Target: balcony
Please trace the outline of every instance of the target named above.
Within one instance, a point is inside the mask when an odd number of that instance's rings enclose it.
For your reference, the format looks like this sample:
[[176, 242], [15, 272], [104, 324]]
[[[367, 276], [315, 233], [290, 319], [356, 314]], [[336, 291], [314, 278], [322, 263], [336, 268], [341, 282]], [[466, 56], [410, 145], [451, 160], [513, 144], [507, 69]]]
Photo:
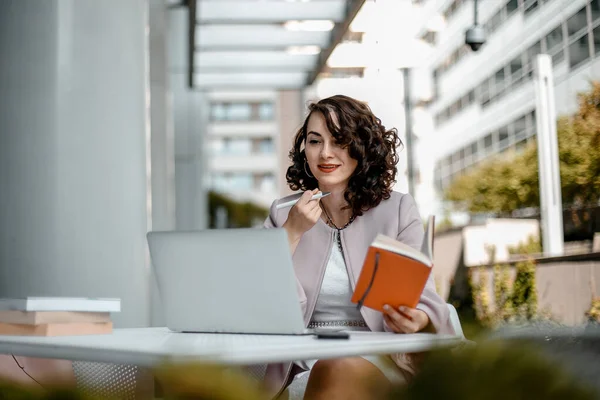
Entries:
[[210, 157], [209, 165], [209, 169], [214, 172], [272, 172], [278, 168], [278, 159], [276, 154], [251, 154], [247, 155], [214, 155]]
[[221, 138], [228, 137], [239, 137], [252, 138], [270, 136], [274, 136], [277, 132], [277, 123], [274, 121], [212, 121], [208, 127], [208, 135], [211, 137], [217, 137]]

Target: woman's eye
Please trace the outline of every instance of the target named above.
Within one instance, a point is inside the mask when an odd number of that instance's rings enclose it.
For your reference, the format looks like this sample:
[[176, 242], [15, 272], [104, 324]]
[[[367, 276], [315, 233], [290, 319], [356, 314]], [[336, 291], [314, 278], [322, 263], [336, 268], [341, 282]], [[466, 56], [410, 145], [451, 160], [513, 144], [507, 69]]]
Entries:
[[321, 143], [317, 140], [314, 139], [310, 140], [309, 139], [309, 144], [316, 144]]

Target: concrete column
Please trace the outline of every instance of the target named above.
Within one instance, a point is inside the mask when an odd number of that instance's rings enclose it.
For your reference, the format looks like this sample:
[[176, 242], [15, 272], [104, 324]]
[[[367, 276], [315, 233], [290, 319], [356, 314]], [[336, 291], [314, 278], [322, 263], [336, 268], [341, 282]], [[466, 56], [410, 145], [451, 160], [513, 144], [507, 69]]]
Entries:
[[553, 256], [563, 255], [564, 249], [564, 238], [562, 214], [562, 204], [560, 170], [560, 162], [558, 152], [558, 144], [556, 127], [557, 121], [556, 117], [553, 74], [551, 57], [545, 53], [536, 56], [534, 67], [536, 102], [537, 139], [538, 153], [540, 199], [542, 232], [542, 249], [545, 254]]
[[176, 226], [177, 230], [197, 230], [206, 228], [208, 219], [208, 212], [207, 193], [205, 180], [206, 170], [206, 158], [204, 154], [204, 144], [207, 131], [209, 106], [206, 95], [202, 92], [188, 87], [187, 82], [187, 8], [182, 7], [169, 11], [169, 58], [170, 83], [173, 94], [173, 109], [175, 150]]
[[150, 78], [150, 107], [151, 137], [152, 197], [152, 230], [173, 230], [175, 226], [175, 172], [174, 149], [174, 130], [172, 112], [172, 95], [169, 83], [167, 44], [168, 26], [168, 11], [164, 0], [149, 0], [149, 48], [150, 62], [149, 66]]
[[[180, 80], [180, 86], [174, 82], [175, 153], [176, 203], [176, 226], [178, 230], [194, 230], [205, 229], [208, 223], [208, 211], [207, 192], [205, 179], [206, 169], [206, 158], [204, 154], [204, 143], [207, 132], [207, 126], [205, 113], [209, 107], [205, 97], [201, 92], [191, 91], [183, 87], [184, 82]], [[183, 74], [177, 77], [183, 79]]]
[[286, 176], [287, 169], [290, 165], [289, 152], [293, 145], [293, 140], [295, 135], [302, 125], [306, 114], [306, 108], [303, 102], [303, 93], [299, 90], [281, 90], [278, 95], [278, 104], [277, 117], [280, 133], [277, 139], [276, 146], [279, 162], [279, 168], [277, 180], [279, 195], [283, 197], [292, 193], [287, 183]]
[[79, 0], [2, 0], [0, 7], [0, 143], [0, 297], [42, 296], [78, 296], [119, 297], [122, 301], [122, 312], [113, 316], [116, 327], [148, 326], [149, 322], [148, 262], [145, 235], [151, 224], [149, 197], [149, 170], [146, 150], [150, 142], [147, 105], [148, 81], [147, 4], [145, 0], [113, 1]]
[[[176, 205], [175, 192], [174, 128], [172, 114], [172, 94], [169, 83], [167, 40], [168, 32], [168, 10], [164, 0], [149, 0], [149, 19], [150, 95], [151, 149], [152, 229], [158, 231], [175, 230], [175, 209]], [[155, 277], [151, 268], [150, 290], [151, 294], [151, 326], [165, 326], [164, 317], [162, 309], [162, 304]]]

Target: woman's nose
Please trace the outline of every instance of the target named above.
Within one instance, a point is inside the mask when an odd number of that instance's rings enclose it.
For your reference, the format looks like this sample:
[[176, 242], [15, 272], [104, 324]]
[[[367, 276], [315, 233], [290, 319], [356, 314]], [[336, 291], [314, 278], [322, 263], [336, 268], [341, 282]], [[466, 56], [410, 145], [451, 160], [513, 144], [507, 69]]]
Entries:
[[330, 145], [326, 143], [325, 143], [322, 148], [321, 151], [321, 157], [324, 159], [326, 159], [330, 157], [332, 153], [331, 149], [332, 150]]

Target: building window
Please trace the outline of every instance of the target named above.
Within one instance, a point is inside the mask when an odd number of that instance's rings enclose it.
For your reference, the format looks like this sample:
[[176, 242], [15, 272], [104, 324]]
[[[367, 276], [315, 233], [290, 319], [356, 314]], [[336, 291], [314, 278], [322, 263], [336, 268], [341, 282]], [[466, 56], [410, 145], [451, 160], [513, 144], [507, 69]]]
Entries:
[[226, 138], [224, 141], [221, 155], [232, 156], [243, 156], [250, 155], [252, 151], [252, 141], [249, 139], [232, 139]]
[[505, 70], [503, 66], [502, 68], [497, 71], [494, 76], [495, 78], [494, 83], [496, 87], [501, 87], [503, 90], [505, 83]]
[[524, 13], [526, 17], [528, 16], [537, 9], [539, 5], [538, 0], [525, 0], [524, 3]]
[[228, 191], [245, 190], [249, 190], [253, 189], [253, 177], [251, 173], [214, 173], [211, 178], [211, 184], [212, 188], [218, 191]]
[[511, 81], [511, 87], [515, 87], [522, 83], [524, 75], [522, 58], [522, 54], [513, 59], [510, 63]]
[[510, 14], [518, 9], [518, 0], [509, 0], [505, 7], [507, 12], [507, 16], [512, 15]]
[[533, 136], [537, 130], [536, 119], [536, 115], [535, 110], [534, 110], [527, 115], [527, 131], [528, 129], [527, 136], [529, 137]]
[[274, 192], [276, 188], [275, 181], [275, 176], [271, 173], [264, 174], [255, 176], [256, 189], [265, 192]]
[[506, 125], [501, 127], [496, 131], [490, 132], [484, 137], [456, 151], [450, 155], [441, 159], [436, 168], [438, 168], [441, 178], [447, 178], [447, 184], [451, 183], [452, 180], [461, 174], [467, 172], [469, 168], [478, 163], [488, 155], [496, 153], [501, 153], [511, 149], [518, 149], [522, 148], [529, 142], [534, 140], [535, 130], [535, 109], [529, 113]]
[[509, 145], [509, 139], [508, 126], [503, 126], [505, 127], [500, 128], [498, 132], [498, 137], [499, 147], [502, 149], [507, 148]]
[[272, 138], [263, 138], [261, 139], [255, 139], [253, 142], [253, 153], [262, 154], [273, 154], [274, 152], [274, 142]]
[[274, 105], [271, 103], [261, 103], [258, 107], [258, 113], [259, 119], [265, 121], [269, 121], [274, 119]]
[[437, 34], [437, 33], [433, 31], [429, 31], [422, 35], [420, 39], [425, 42], [429, 44], [434, 45], [436, 44]]
[[469, 104], [472, 104], [475, 100], [475, 91], [474, 89], [470, 91], [469, 92], [468, 94]]
[[251, 115], [251, 108], [250, 104], [244, 103], [233, 103], [235, 104], [230, 104], [227, 110], [228, 114], [227, 115], [227, 119], [233, 121], [245, 121], [250, 119]]
[[558, 48], [563, 48], [563, 42], [562, 25], [561, 25], [549, 33], [546, 37], [546, 42], [547, 52], [551, 53]]
[[443, 14], [446, 21], [449, 21], [456, 13], [465, 2], [466, 4], [466, 0], [453, 0], [451, 4], [446, 9]]
[[487, 32], [490, 33], [494, 32], [502, 23], [504, 18], [504, 9], [500, 9], [497, 13], [492, 16], [485, 25]]
[[598, 0], [593, 0], [590, 4], [591, 18], [592, 24], [594, 24], [598, 21], [600, 21], [600, 1]]
[[211, 107], [210, 116], [211, 114], [211, 119], [217, 121], [225, 120], [226, 118], [226, 112], [227, 114], [226, 108], [224, 104], [212, 104]]
[[274, 120], [274, 104], [265, 102], [261, 103], [246, 103], [242, 102], [232, 103], [222, 102], [224, 103], [215, 103], [211, 104], [210, 116], [212, 121], [257, 121]]
[[[435, 120], [437, 125], [443, 124], [477, 100], [482, 107], [486, 107], [492, 104], [506, 94], [510, 93], [509, 88], [515, 88], [533, 78], [533, 62], [538, 54], [547, 53], [552, 56], [552, 60], [555, 65], [563, 61], [566, 55], [565, 41], [567, 25], [563, 22], [541, 40], [533, 44], [524, 52], [516, 57], [509, 63], [494, 73], [465, 95], [464, 93], [454, 102], [436, 115]], [[590, 37], [578, 38], [578, 44], [574, 43], [576, 37], [571, 39], [573, 48], [573, 53], [569, 58], [570, 63], [575, 67], [590, 57], [589, 43]], [[594, 32], [594, 42], [596, 54], [600, 53], [600, 25]], [[437, 82], [444, 69], [440, 67], [434, 71], [434, 81], [437, 89]], [[583, 30], [579, 35], [586, 34]], [[588, 52], [581, 52], [586, 48]]]
[[479, 90], [481, 102], [482, 105], [486, 105], [488, 104], [490, 100], [489, 87], [489, 82], [490, 82], [487, 78], [480, 86], [480, 92]]
[[600, 26], [597, 26], [593, 31], [594, 44], [595, 52], [596, 55], [600, 54]]
[[541, 41], [538, 41], [533, 45], [528, 48], [526, 52], [526, 66], [525, 70], [528, 71], [532, 70], [537, 55], [542, 53], [542, 48]]
[[513, 79], [514, 80], [516, 75], [521, 75], [522, 71], [522, 65], [523, 67], [522, 61], [522, 57], [523, 56], [519, 55], [517, 57], [510, 62], [510, 72]]
[[488, 134], [484, 139], [484, 145], [486, 150], [490, 150], [492, 148], [493, 144], [493, 139], [492, 134]]
[[586, 29], [587, 25], [586, 8], [585, 6], [574, 15], [567, 20], [567, 29], [569, 38], [573, 37], [579, 32]]
[[546, 49], [546, 53], [552, 56], [553, 64], [556, 65], [564, 60], [564, 49], [563, 28], [562, 24], [552, 31], [544, 38]]
[[569, 47], [569, 65], [571, 69], [576, 67], [590, 58], [589, 43], [588, 35], [586, 34], [573, 42]]
[[515, 146], [515, 150], [516, 152], [520, 152], [524, 150], [527, 144], [527, 140], [523, 140], [521, 141], [516, 143]]
[[563, 61], [565, 58], [564, 52], [563, 48], [560, 48], [560, 50], [552, 55], [552, 59], [553, 65], [556, 65]]
[[219, 155], [223, 153], [224, 145], [224, 141], [221, 139], [212, 139], [209, 141], [209, 145], [208, 147], [211, 155]]
[[477, 142], [475, 142], [470, 145], [471, 149], [471, 155], [476, 156], [474, 155], [478, 155], [478, 149]]
[[518, 142], [526, 138], [527, 134], [527, 127], [525, 115], [515, 121], [513, 126], [515, 137], [515, 141]]

